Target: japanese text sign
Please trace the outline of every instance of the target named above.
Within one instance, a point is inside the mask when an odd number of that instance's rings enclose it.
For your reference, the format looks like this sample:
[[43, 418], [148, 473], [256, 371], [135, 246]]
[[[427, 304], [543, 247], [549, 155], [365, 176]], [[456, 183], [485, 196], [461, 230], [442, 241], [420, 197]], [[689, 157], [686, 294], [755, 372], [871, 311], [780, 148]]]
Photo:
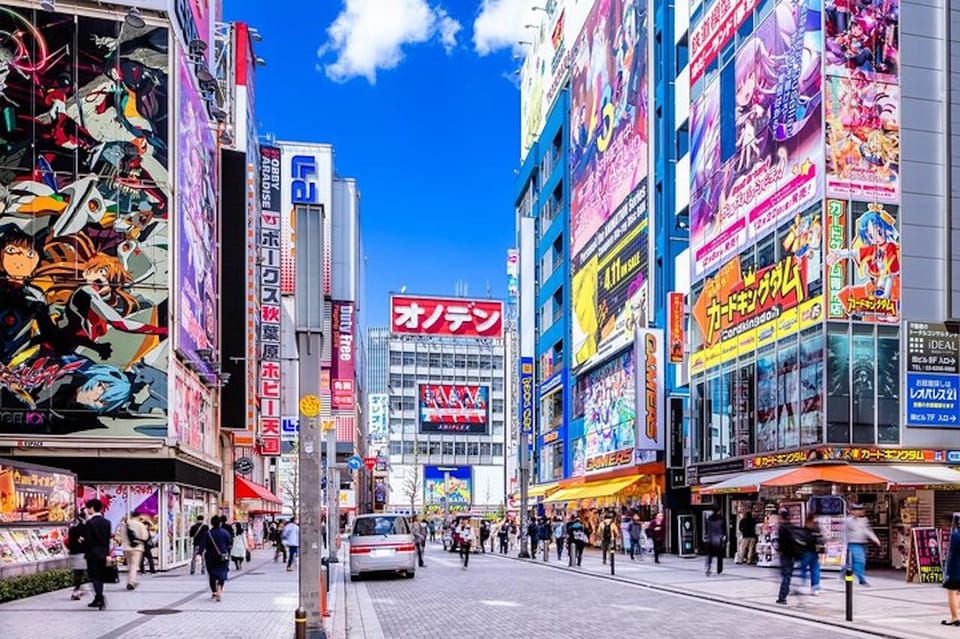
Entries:
[[668, 299], [669, 362], [675, 364], [683, 363], [684, 357], [685, 335], [685, 297], [683, 293], [677, 292], [669, 292]]
[[391, 297], [391, 331], [397, 334], [500, 339], [503, 335], [503, 303], [499, 301], [458, 298], [417, 297], [396, 295]]
[[519, 377], [520, 391], [520, 420], [521, 432], [524, 434], [532, 434], [533, 430], [533, 362], [532, 358], [526, 357], [520, 359], [520, 373]]

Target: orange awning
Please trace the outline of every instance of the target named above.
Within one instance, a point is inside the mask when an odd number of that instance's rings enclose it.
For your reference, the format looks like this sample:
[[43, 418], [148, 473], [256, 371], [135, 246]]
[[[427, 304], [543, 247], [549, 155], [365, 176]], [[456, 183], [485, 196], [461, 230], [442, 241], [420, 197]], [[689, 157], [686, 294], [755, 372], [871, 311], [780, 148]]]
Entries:
[[846, 464], [809, 464], [761, 482], [762, 487], [784, 487], [805, 484], [819, 481], [840, 484], [860, 485], [881, 484], [887, 483], [883, 477], [876, 475], [857, 467]]
[[246, 500], [261, 500], [282, 505], [282, 500], [272, 493], [265, 487], [235, 475], [234, 488], [234, 497], [235, 501]]

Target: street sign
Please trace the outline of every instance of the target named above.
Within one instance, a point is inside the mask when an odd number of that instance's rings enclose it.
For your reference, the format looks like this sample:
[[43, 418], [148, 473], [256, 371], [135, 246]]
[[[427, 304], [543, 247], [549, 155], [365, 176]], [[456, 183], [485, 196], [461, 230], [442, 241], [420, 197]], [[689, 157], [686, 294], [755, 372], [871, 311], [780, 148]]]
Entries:
[[960, 374], [960, 335], [950, 329], [943, 323], [918, 322], [906, 321], [907, 345], [906, 370], [910, 372], [923, 373]]
[[308, 418], [314, 418], [319, 414], [321, 407], [321, 403], [319, 397], [309, 394], [301, 397], [299, 401], [299, 408], [301, 413]]
[[236, 472], [242, 475], [249, 475], [254, 469], [254, 463], [250, 458], [242, 457], [235, 460], [233, 467]]
[[364, 462], [363, 458], [358, 455], [353, 455], [347, 459], [347, 465], [349, 469], [354, 471], [358, 470], [362, 467]]
[[372, 471], [375, 467], [377, 462], [377, 457], [364, 457], [363, 460], [364, 465], [368, 471]]
[[960, 377], [949, 375], [906, 373], [906, 424], [910, 426], [945, 428], [955, 428], [960, 426]]

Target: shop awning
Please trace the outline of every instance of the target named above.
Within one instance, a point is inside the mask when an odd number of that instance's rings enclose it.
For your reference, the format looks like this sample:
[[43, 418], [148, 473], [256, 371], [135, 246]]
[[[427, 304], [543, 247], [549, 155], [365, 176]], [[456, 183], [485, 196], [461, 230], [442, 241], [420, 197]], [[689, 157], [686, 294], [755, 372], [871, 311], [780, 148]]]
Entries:
[[859, 467], [843, 463], [814, 463], [789, 470], [777, 477], [760, 482], [763, 487], [784, 487], [800, 485], [819, 481], [839, 484], [858, 485], [887, 484], [886, 480], [877, 474]]
[[960, 472], [949, 467], [936, 465], [916, 465], [903, 464], [899, 465], [891, 465], [869, 466], [868, 471], [883, 478], [890, 488], [905, 488], [935, 490], [955, 490], [960, 489]]
[[528, 489], [528, 497], [539, 497], [547, 494], [558, 487], [558, 482], [553, 482], [554, 483], [532, 485]]
[[763, 470], [751, 472], [745, 472], [737, 476], [712, 485], [702, 486], [699, 491], [702, 494], [723, 494], [754, 493], [759, 491], [762, 483], [790, 472], [790, 469], [779, 469]]
[[593, 499], [613, 496], [629, 487], [642, 479], [642, 476], [629, 476], [603, 481], [588, 483], [581, 485], [580, 490], [574, 499]]
[[282, 504], [282, 500], [272, 493], [265, 487], [235, 475], [234, 480], [234, 497], [235, 501], [248, 500], [261, 500], [272, 503]]
[[544, 503], [563, 503], [576, 500], [579, 494], [584, 487], [583, 485], [579, 485], [560, 489], [552, 493], [544, 499]]

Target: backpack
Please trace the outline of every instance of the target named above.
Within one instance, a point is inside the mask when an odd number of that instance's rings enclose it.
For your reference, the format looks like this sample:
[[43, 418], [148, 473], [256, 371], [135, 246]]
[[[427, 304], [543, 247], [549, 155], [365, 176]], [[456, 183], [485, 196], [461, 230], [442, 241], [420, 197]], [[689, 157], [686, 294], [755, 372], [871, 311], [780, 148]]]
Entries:
[[612, 539], [612, 524], [606, 521], [603, 526], [602, 533], [602, 542], [610, 542]]
[[126, 527], [126, 534], [128, 543], [131, 548], [138, 548], [140, 544], [140, 540], [136, 537], [135, 533], [128, 524]]

